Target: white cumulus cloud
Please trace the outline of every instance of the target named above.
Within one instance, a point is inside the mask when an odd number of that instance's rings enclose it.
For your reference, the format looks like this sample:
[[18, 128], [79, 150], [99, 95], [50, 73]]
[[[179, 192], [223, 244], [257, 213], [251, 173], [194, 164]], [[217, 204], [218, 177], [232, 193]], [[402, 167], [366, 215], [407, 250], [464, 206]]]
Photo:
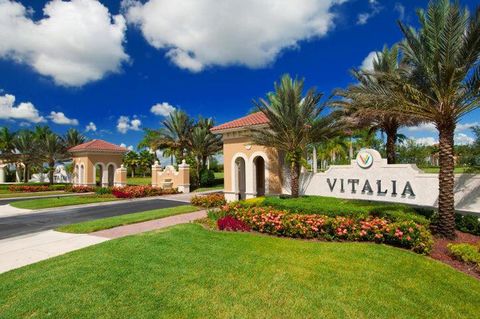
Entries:
[[414, 140], [415, 141], [417, 145], [432, 146], [430, 145], [438, 144], [438, 141], [433, 137], [421, 137], [417, 138], [411, 137], [410, 139]]
[[163, 116], [167, 116], [175, 110], [175, 107], [166, 102], [162, 102], [164, 103], [158, 103], [152, 106], [150, 110], [152, 114]]
[[43, 9], [43, 18], [37, 21], [32, 20], [30, 10], [20, 3], [12, 0], [0, 0], [0, 58], [9, 59], [16, 62], [30, 65], [34, 70], [42, 75], [52, 77], [56, 84], [67, 86], [81, 86], [89, 82], [98, 80], [104, 77], [107, 73], [120, 71], [121, 63], [129, 59], [123, 48], [126, 26], [125, 19], [120, 15], [112, 16], [106, 7], [98, 1], [92, 0], [78, 0], [66, 1], [54, 0], [47, 3]]
[[127, 133], [129, 130], [138, 131], [140, 130], [141, 122], [141, 120], [137, 118], [133, 118], [132, 120], [127, 116], [120, 116], [117, 122], [117, 131], [123, 134]]
[[75, 126], [79, 124], [77, 119], [71, 119], [65, 116], [66, 115], [62, 112], [56, 112], [52, 111], [48, 117], [53, 123], [61, 125], [73, 125]]
[[357, 24], [359, 25], [363, 25], [367, 23], [369, 19], [370, 19], [378, 14], [382, 9], [382, 8], [377, 0], [369, 0], [369, 6], [370, 10], [369, 12], [365, 12], [358, 14], [357, 19]]
[[126, 148], [130, 151], [133, 151], [134, 149], [133, 145], [131, 145], [127, 146], [125, 143], [121, 143], [120, 146]]
[[377, 58], [377, 54], [380, 52], [375, 51], [371, 51], [365, 58], [362, 63], [360, 67], [361, 70], [368, 71], [373, 71], [374, 65], [373, 67], [374, 59], [376, 62]]
[[32, 103], [28, 102], [23, 102], [15, 106], [15, 96], [8, 94], [3, 95], [5, 96], [0, 96], [0, 119], [15, 120], [21, 120], [36, 123], [45, 122], [45, 119], [42, 115], [41, 117], [39, 112]]
[[474, 138], [463, 133], [459, 133], [454, 135], [454, 143], [457, 145], [466, 145], [471, 144], [475, 142], [475, 140]]
[[85, 130], [87, 132], [91, 131], [93, 132], [97, 131], [97, 128], [94, 122], [90, 122], [88, 123], [90, 124], [86, 125]]
[[122, 7], [128, 22], [138, 26], [147, 41], [155, 48], [165, 50], [168, 58], [179, 67], [194, 72], [198, 72], [209, 66], [242, 65], [253, 68], [263, 67], [273, 62], [284, 49], [297, 47], [300, 41], [325, 36], [334, 26], [335, 15], [331, 10], [334, 5], [343, 3], [347, 0], [227, 0], [223, 1], [203, 0], [150, 0], [144, 3], [132, 0], [122, 0]]

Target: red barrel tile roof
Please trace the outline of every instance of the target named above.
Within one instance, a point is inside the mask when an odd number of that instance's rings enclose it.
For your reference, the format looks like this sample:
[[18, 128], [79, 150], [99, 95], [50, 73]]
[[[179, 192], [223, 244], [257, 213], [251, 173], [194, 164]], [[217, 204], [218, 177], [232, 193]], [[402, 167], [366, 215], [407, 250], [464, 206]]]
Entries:
[[70, 152], [90, 151], [94, 151], [117, 152], [127, 152], [128, 150], [127, 148], [123, 147], [104, 141], [104, 140], [95, 139], [93, 140], [73, 147], [68, 150]]
[[211, 131], [216, 131], [228, 129], [240, 128], [250, 126], [260, 125], [269, 123], [268, 119], [263, 112], [257, 112], [246, 116], [226, 123], [216, 126], [211, 129]]

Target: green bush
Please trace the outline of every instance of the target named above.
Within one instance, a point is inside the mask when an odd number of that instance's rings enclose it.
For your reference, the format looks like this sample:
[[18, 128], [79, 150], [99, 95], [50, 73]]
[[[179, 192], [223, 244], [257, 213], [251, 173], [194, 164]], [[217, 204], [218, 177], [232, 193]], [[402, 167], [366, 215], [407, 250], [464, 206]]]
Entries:
[[106, 187], [100, 187], [96, 188], [95, 192], [97, 195], [101, 195], [112, 194], [112, 188]]
[[451, 255], [455, 258], [466, 263], [475, 265], [478, 270], [480, 270], [480, 246], [476, 246], [471, 244], [449, 244], [447, 247]]
[[213, 170], [204, 169], [206, 170], [202, 170], [200, 174], [200, 185], [203, 186], [209, 187], [214, 185], [215, 183], [215, 175]]
[[463, 232], [471, 233], [476, 235], [480, 235], [480, 223], [479, 218], [478, 216], [468, 215], [456, 214], [455, 220], [457, 229]]
[[[330, 197], [304, 196], [305, 197], [293, 198], [267, 197], [260, 203], [253, 203], [257, 206], [270, 206], [279, 209], [287, 210], [293, 213], [308, 214], [319, 214], [329, 216], [345, 216], [357, 218], [367, 218], [368, 216], [383, 217], [393, 221], [410, 221], [427, 226], [429, 224], [428, 215], [433, 215], [433, 210], [421, 209], [406, 205], [367, 201], [342, 199]], [[247, 202], [246, 205], [251, 204]]]

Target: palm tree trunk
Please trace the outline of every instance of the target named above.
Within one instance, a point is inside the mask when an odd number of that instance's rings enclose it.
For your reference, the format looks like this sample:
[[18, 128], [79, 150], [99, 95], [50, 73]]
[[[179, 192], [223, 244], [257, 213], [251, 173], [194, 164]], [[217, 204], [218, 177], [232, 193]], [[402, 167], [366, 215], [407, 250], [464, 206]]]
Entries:
[[385, 132], [387, 136], [386, 148], [387, 158], [387, 163], [390, 164], [395, 164], [396, 162], [396, 145], [397, 133], [398, 127], [394, 126], [387, 129]]
[[54, 171], [54, 167], [55, 163], [54, 161], [50, 161], [49, 164], [49, 184], [52, 185], [53, 185]]
[[295, 198], [299, 197], [299, 187], [300, 167], [300, 162], [298, 161], [292, 161], [291, 166], [291, 196]]
[[438, 215], [439, 213], [438, 230], [439, 234], [447, 238], [456, 238], [455, 229], [454, 193], [454, 185], [455, 181], [454, 172], [454, 136], [455, 124], [439, 127], [439, 160], [440, 164], [439, 181], [439, 190]]

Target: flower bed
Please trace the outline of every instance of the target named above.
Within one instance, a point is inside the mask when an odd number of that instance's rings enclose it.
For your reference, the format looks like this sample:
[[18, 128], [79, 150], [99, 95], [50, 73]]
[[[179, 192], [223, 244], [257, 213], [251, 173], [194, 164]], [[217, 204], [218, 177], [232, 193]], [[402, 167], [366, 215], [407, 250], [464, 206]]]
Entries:
[[199, 195], [192, 197], [191, 202], [192, 205], [207, 208], [218, 207], [226, 204], [225, 198], [223, 194], [219, 193], [212, 193], [214, 194], [200, 195]]
[[42, 192], [49, 191], [51, 187], [44, 185], [10, 185], [7, 189], [11, 192]]
[[246, 208], [239, 205], [223, 205], [219, 213], [221, 215], [230, 216], [244, 223], [253, 230], [273, 235], [297, 238], [331, 240], [370, 241], [407, 248], [419, 253], [428, 253], [431, 249], [433, 242], [432, 236], [425, 226], [410, 221], [392, 222], [384, 218], [374, 217], [358, 218], [339, 216], [333, 217], [315, 214], [311, 215], [291, 213], [269, 207], [256, 207]]
[[70, 192], [79, 193], [84, 193], [95, 192], [95, 188], [90, 186], [71, 186], [66, 188], [66, 191]]
[[116, 187], [112, 188], [112, 193], [115, 197], [120, 198], [136, 198], [156, 196], [168, 194], [175, 194], [179, 192], [175, 189], [165, 189], [157, 188], [150, 186], [127, 186], [125, 187]]

